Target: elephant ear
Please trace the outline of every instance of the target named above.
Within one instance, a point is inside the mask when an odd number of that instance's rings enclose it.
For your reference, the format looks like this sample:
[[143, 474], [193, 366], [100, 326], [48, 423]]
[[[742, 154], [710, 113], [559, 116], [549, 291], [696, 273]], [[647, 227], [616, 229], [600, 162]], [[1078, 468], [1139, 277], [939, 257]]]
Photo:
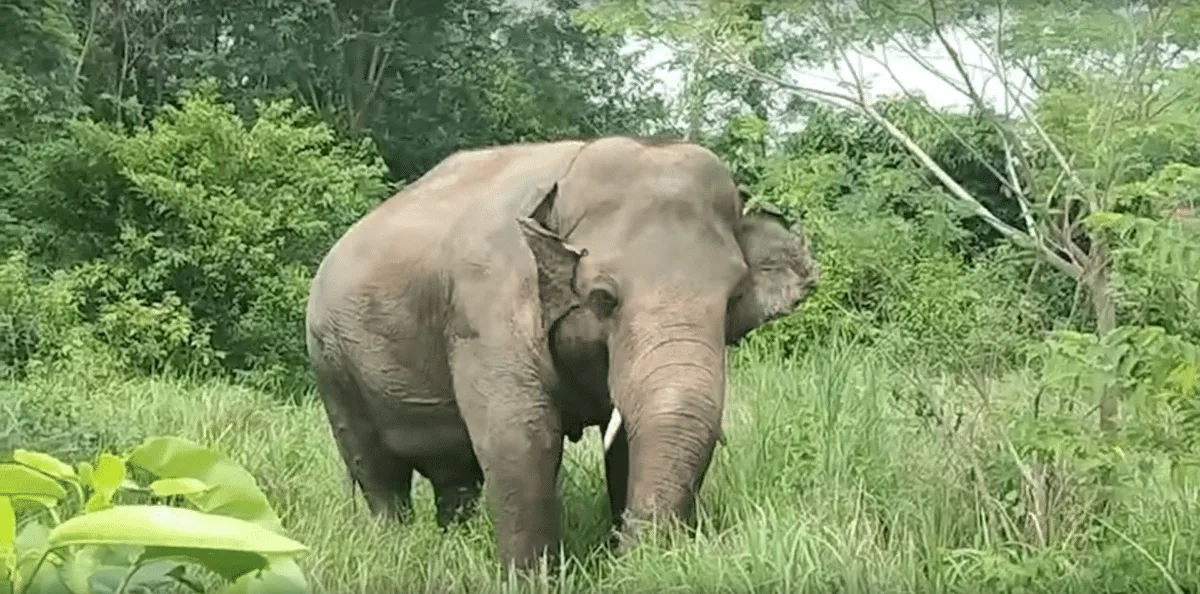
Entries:
[[729, 303], [726, 321], [727, 342], [732, 344], [755, 328], [792, 312], [819, 281], [820, 271], [809, 240], [800, 221], [790, 225], [782, 212], [766, 203], [748, 200], [745, 214], [739, 219], [735, 232], [749, 268], [749, 275]]
[[558, 186], [556, 182], [548, 187], [542, 186], [538, 188], [526, 210], [530, 214], [517, 220], [536, 263], [540, 304], [544, 331], [549, 332], [554, 323], [579, 304], [580, 300], [575, 291], [575, 275], [579, 259], [586, 254], [586, 250], [576, 248], [566, 243], [554, 230], [554, 202], [557, 197]]

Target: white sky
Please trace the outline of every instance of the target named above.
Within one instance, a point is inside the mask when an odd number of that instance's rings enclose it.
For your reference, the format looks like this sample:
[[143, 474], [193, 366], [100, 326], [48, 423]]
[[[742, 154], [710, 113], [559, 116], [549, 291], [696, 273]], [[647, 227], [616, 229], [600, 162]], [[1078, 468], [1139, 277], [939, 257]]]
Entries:
[[[936, 42], [918, 52], [925, 64], [896, 49], [886, 52], [886, 62], [897, 79], [904, 82], [902, 88], [880, 62], [885, 56], [885, 52], [877, 52], [873, 57], [865, 54], [851, 54], [855, 70], [868, 81], [869, 96], [876, 98], [887, 95], [902, 94], [905, 88], [912, 93], [923, 94], [935, 107], [961, 107], [969, 103], [966, 96], [941, 79], [935, 71], [961, 82], [944, 48]], [[993, 74], [994, 69], [984, 52], [962, 32], [948, 30], [947, 36], [971, 74], [971, 81], [992, 107], [1003, 113], [1009, 113], [1011, 102], [1006, 100], [1000, 79]], [[643, 41], [629, 44], [629, 48], [650, 46], [642, 65], [655, 74], [661, 88], [670, 99], [678, 98], [683, 86], [683, 73], [658, 66], [667, 63], [672, 56], [672, 50], [661, 43]], [[790, 81], [805, 86], [830, 91], [839, 91], [839, 82], [850, 83], [854, 79], [843, 64], [841, 68], [828, 67], [820, 69], [793, 69], [789, 74]], [[1024, 77], [1015, 72], [1008, 72], [1009, 89], [1027, 94], [1032, 92]], [[507, 0], [512, 6], [527, 9], [544, 8], [543, 0]], [[786, 92], [773, 101], [781, 106], [786, 104]], [[796, 123], [790, 123], [784, 128], [794, 128]]]
[[[968, 103], [967, 96], [940, 77], [939, 73], [961, 87], [961, 79], [944, 48], [937, 42], [917, 52], [920, 61], [897, 48], [872, 54], [852, 53], [853, 71], [844, 64], [816, 69], [792, 68], [788, 75], [789, 82], [821, 90], [846, 93], [849, 89], [838, 85], [850, 85], [854, 79], [852, 73], [857, 72], [867, 84], [868, 96], [875, 98], [907, 92], [924, 95], [934, 106], [946, 108], [965, 107]], [[1006, 101], [1004, 88], [985, 52], [963, 33], [947, 35], [971, 76], [971, 82], [988, 103], [1002, 112], [1010, 112], [1012, 100]], [[671, 98], [677, 97], [683, 89], [683, 73], [665, 66], [674, 52], [662, 43], [643, 41], [628, 47], [648, 47], [642, 66], [654, 73], [662, 90]], [[1008, 74], [1010, 90], [1028, 94], [1032, 92], [1023, 75], [1010, 69]], [[776, 102], [781, 105], [786, 102], [781, 98]]]

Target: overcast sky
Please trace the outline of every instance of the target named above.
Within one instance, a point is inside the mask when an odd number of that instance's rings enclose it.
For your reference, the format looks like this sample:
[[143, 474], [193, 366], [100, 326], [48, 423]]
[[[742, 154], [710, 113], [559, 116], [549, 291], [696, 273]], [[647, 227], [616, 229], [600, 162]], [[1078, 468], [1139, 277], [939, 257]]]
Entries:
[[[962, 79], [956, 72], [947, 52], [938, 42], [919, 51], [924, 64], [898, 49], [877, 52], [873, 55], [857, 53], [851, 55], [854, 70], [868, 82], [868, 96], [876, 98], [901, 93], [906, 89], [910, 92], [924, 94], [933, 105], [940, 107], [965, 107], [968, 101], [966, 96], [953, 86], [940, 78], [938, 71], [956, 83]], [[971, 75], [972, 83], [992, 106], [1003, 112], [1009, 111], [1002, 86], [986, 54], [964, 34], [950, 34], [949, 38]], [[792, 69], [788, 76], [793, 83], [822, 90], [847, 92], [838, 83], [852, 83], [851, 70], [843, 64], [817, 69]], [[643, 42], [639, 43], [649, 48], [643, 63], [644, 67], [653, 71], [663, 91], [673, 98], [682, 91], [682, 72], [670, 70], [664, 66], [672, 56], [672, 50], [661, 43]], [[1024, 93], [1030, 92], [1024, 77], [1017, 72], [1009, 71], [1009, 84]], [[895, 77], [883, 65], [884, 59]]]
[[[944, 48], [936, 42], [919, 50], [925, 65], [898, 49], [878, 52], [873, 56], [851, 53], [854, 70], [868, 82], [869, 96], [875, 98], [907, 91], [924, 95], [936, 107], [962, 107], [968, 105], [967, 97], [931, 71], [931, 67], [956, 81], [961, 81]], [[971, 81], [993, 108], [1003, 113], [1012, 112], [999, 79], [993, 74], [994, 68], [982, 50], [963, 33], [948, 29], [947, 36], [971, 74]], [[639, 46], [649, 48], [642, 65], [655, 75], [663, 91], [672, 99], [681, 93], [683, 73], [663, 67], [672, 57], [671, 49], [660, 43], [641, 41], [628, 45], [632, 49]], [[808, 87], [830, 91], [846, 90], [839, 88], [839, 82], [850, 83], [854, 79], [845, 65], [816, 69], [792, 69], [788, 76], [792, 82]], [[1025, 101], [1029, 99], [1030, 87], [1020, 73], [1010, 71], [1007, 75], [1011, 89], [1026, 94]], [[506, 0], [513, 6], [529, 9], [545, 8], [544, 0]], [[787, 102], [783, 96], [776, 103], [782, 105]], [[879, 62], [885, 58], [888, 68]]]

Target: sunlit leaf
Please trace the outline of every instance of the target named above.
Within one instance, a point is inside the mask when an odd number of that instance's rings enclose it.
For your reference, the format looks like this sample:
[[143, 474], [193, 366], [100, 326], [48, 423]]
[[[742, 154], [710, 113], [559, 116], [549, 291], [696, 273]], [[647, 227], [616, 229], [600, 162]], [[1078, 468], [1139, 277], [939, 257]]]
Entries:
[[102, 453], [99, 457], [95, 468], [92, 473], [92, 485], [94, 492], [89, 498], [85, 506], [89, 513], [105, 509], [111, 506], [113, 497], [125, 479], [127, 470], [124, 462], [118, 457], [108, 453]]
[[6, 496], [0, 496], [0, 576], [7, 581], [11, 581], [17, 565], [17, 553], [15, 548], [16, 530], [16, 519], [11, 499]]
[[7, 496], [0, 496], [0, 553], [7, 551], [14, 550], [16, 535], [16, 519], [11, 499]]
[[168, 436], [149, 439], [129, 454], [129, 463], [147, 470], [161, 478], [193, 478], [209, 486], [208, 490], [184, 495], [188, 501], [202, 511], [241, 519], [281, 533], [282, 525], [268, 500], [258, 487], [255, 478], [239, 465], [218, 452], [182, 438]]
[[273, 560], [263, 570], [246, 574], [242, 576], [223, 590], [220, 594], [307, 594], [310, 590], [305, 576], [293, 559], [289, 558], [278, 558]]
[[67, 495], [63, 486], [53, 478], [32, 468], [20, 464], [2, 463], [0, 467], [0, 495], [46, 497], [61, 500]]
[[75, 477], [75, 473], [71, 466], [48, 454], [21, 449], [17, 449], [13, 455], [14, 460], [20, 463], [34, 468], [44, 473], [59, 479], [63, 479]]
[[167, 497], [177, 495], [192, 495], [201, 493], [211, 488], [202, 481], [194, 478], [184, 477], [185, 478], [162, 479], [157, 480], [149, 485], [150, 490], [155, 496], [162, 497]]
[[88, 544], [124, 544], [165, 547], [216, 549], [257, 553], [263, 555], [305, 553], [308, 548], [291, 539], [257, 525], [233, 517], [210, 514], [184, 508], [149, 505], [123, 505], [69, 519], [54, 528], [50, 534], [48, 545], [54, 547]]

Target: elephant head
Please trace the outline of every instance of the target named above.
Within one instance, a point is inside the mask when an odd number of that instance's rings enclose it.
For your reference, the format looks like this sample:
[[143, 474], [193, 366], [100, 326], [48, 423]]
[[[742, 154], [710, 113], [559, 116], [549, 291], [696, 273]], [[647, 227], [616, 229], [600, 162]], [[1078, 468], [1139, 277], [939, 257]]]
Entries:
[[691, 519], [695, 497], [709, 465], [714, 445], [720, 436], [725, 396], [725, 348], [754, 328], [794, 310], [819, 279], [819, 268], [800, 225], [789, 227], [780, 214], [757, 208], [744, 213], [743, 198], [727, 167], [711, 151], [690, 143], [647, 144], [628, 138], [607, 138], [584, 145], [563, 178], [534, 197], [528, 216], [520, 221], [537, 265], [543, 325], [549, 334], [566, 316], [584, 319], [607, 355], [607, 391], [612, 401], [613, 426], [619, 424], [628, 468], [623, 498], [626, 520]]

